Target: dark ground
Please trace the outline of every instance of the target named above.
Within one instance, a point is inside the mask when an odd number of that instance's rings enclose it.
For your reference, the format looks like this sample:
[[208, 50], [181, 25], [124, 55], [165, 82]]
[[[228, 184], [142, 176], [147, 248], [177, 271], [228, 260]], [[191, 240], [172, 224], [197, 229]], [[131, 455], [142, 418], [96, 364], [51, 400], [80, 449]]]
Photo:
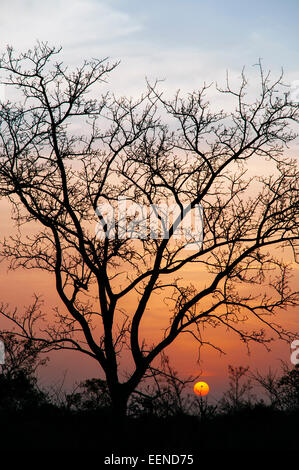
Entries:
[[36, 450], [53, 451], [64, 450], [87, 451], [94, 450], [103, 457], [113, 454], [122, 456], [156, 454], [191, 454], [198, 455], [202, 452], [209, 451], [241, 450], [252, 451], [273, 451], [282, 450], [299, 452], [299, 412], [287, 413], [273, 410], [269, 407], [259, 407], [249, 410], [243, 410], [232, 415], [215, 416], [206, 420], [188, 415], [165, 418], [146, 416], [137, 418], [113, 419], [106, 413], [100, 412], [77, 413], [62, 411], [53, 407], [47, 407], [43, 409], [26, 411], [7, 414], [1, 412], [1, 450], [20, 451]]

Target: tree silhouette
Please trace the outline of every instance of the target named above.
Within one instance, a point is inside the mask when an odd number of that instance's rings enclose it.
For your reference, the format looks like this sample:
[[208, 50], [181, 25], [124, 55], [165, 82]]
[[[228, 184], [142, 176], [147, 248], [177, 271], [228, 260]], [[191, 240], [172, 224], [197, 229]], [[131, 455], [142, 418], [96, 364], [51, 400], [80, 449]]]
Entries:
[[225, 392], [221, 401], [221, 405], [222, 409], [228, 412], [232, 412], [239, 411], [245, 406], [249, 406], [251, 399], [251, 394], [252, 386], [250, 378], [248, 378], [249, 367], [242, 367], [244, 366], [234, 367], [230, 365], [228, 366], [229, 378], [229, 389]]
[[[257, 65], [261, 85], [256, 98], [248, 103], [246, 75], [242, 72], [239, 90], [233, 90], [228, 82], [218, 93], [234, 100], [235, 108], [232, 112], [214, 111], [206, 97], [209, 87], [205, 85], [184, 98], [178, 93], [173, 100], [166, 100], [156, 84], [148, 86], [145, 94], [139, 99], [117, 98], [109, 93], [100, 94], [100, 86], [116, 66], [104, 60], [87, 61], [73, 71], [55, 60], [60, 50], [39, 42], [33, 49], [19, 56], [9, 47], [0, 60], [2, 83], [16, 89], [16, 99], [0, 103], [0, 194], [11, 202], [18, 233], [3, 241], [2, 256], [10, 261], [10, 267], [42, 270], [52, 273], [58, 295], [63, 305], [57, 309], [55, 323], [38, 329], [38, 309], [21, 313], [2, 307], [2, 314], [13, 321], [20, 336], [45, 345], [45, 349], [74, 349], [96, 360], [104, 372], [114, 410], [120, 414], [125, 413], [128, 400], [154, 361], [181, 333], [187, 332], [201, 345], [208, 344], [220, 350], [219, 346], [204, 336], [204, 327], [224, 326], [238, 334], [243, 342], [255, 341], [266, 344], [271, 340], [266, 328], [285, 340], [293, 335], [272, 321], [274, 314], [296, 304], [299, 296], [291, 290], [288, 265], [274, 256], [272, 247], [289, 247], [294, 254], [298, 237], [298, 200], [296, 190], [298, 175], [295, 162], [285, 156], [285, 147], [296, 138], [291, 125], [298, 122], [299, 108], [290, 100], [281, 76], [275, 81]], [[152, 299], [162, 300], [164, 333], [149, 340], [144, 336], [143, 323], [157, 308]], [[203, 238], [189, 227], [178, 237], [178, 228], [199, 207], [203, 208], [204, 229]], [[197, 268], [205, 277], [191, 286], [181, 273], [188, 267]], [[112, 220], [106, 210], [117, 207], [123, 199], [132, 206], [129, 212]], [[130, 352], [133, 365], [124, 377], [121, 365], [122, 352]], [[257, 177], [245, 172], [265, 163], [270, 166], [269, 174]], [[249, 317], [261, 322], [261, 330], [247, 330], [243, 325]], [[162, 207], [173, 204], [178, 211], [168, 221]], [[22, 235], [22, 228], [28, 224], [32, 235]], [[154, 217], [156, 224], [149, 232], [148, 224]]]
[[252, 374], [252, 378], [260, 385], [264, 388], [270, 401], [272, 407], [281, 410], [295, 411], [299, 409], [299, 369], [298, 365], [291, 367], [286, 363], [282, 361], [281, 373], [279, 374], [270, 370], [266, 375], [264, 375], [258, 372]]
[[255, 373], [251, 373], [251, 378], [264, 389], [264, 390], [272, 408], [282, 408], [282, 401], [278, 384], [280, 379], [277, 377], [277, 373], [270, 368], [266, 374], [263, 374], [257, 371]]
[[104, 410], [110, 407], [110, 397], [108, 388], [106, 382], [100, 379], [92, 378], [93, 379], [88, 379], [80, 383], [79, 386], [73, 392], [66, 395], [66, 404], [68, 409], [73, 409], [77, 411], [92, 411], [90, 412], [100, 411]]
[[5, 343], [5, 363], [1, 365], [0, 382], [0, 409], [1, 413], [5, 413], [33, 409], [48, 403], [48, 397], [37, 385], [36, 371], [38, 367], [45, 365], [47, 358], [40, 358], [41, 349], [38, 346], [37, 342], [30, 339], [17, 338], [13, 333], [7, 333], [5, 334], [0, 334], [0, 339]]
[[281, 397], [281, 400], [285, 409], [290, 410], [299, 410], [299, 369], [298, 365], [291, 368], [286, 364], [284, 362], [283, 367], [283, 374], [278, 383], [279, 392]]

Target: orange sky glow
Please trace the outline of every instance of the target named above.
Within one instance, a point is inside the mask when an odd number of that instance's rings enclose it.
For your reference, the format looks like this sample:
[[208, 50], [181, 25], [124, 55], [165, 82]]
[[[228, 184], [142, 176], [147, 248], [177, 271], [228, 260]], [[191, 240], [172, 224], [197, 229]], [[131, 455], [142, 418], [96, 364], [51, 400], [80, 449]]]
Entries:
[[[200, 356], [200, 363], [198, 362], [199, 354], [198, 345], [190, 334], [184, 333], [165, 351], [170, 358], [170, 364], [184, 379], [192, 375], [208, 382], [212, 391], [209, 395], [212, 399], [218, 397], [226, 386], [227, 382], [227, 365], [249, 365], [253, 371], [258, 369], [265, 372], [270, 368], [279, 369], [281, 359], [289, 363], [290, 347], [285, 342], [277, 341], [273, 342], [270, 353], [261, 345], [252, 345], [250, 349], [250, 356], [245, 346], [240, 341], [239, 337], [223, 327], [217, 328], [207, 327], [204, 331], [204, 339], [224, 350], [225, 354], [221, 354], [212, 347], [206, 346], [201, 349]], [[17, 306], [20, 310], [31, 303], [33, 294], [41, 294], [45, 302], [44, 307], [49, 319], [53, 317], [53, 308], [60, 303], [55, 291], [54, 276], [35, 270], [24, 270], [8, 271], [5, 260], [0, 266], [1, 296], [1, 301], [8, 304], [13, 308]], [[96, 362], [76, 352], [56, 352], [51, 354], [51, 361], [40, 373], [41, 380], [46, 384], [53, 384], [62, 381], [65, 374], [65, 385], [71, 388], [74, 383], [89, 377], [102, 376], [100, 369]], [[155, 295], [146, 313], [142, 326], [142, 334], [149, 345], [163, 337], [163, 329], [168, 325], [167, 309], [163, 301], [163, 295]], [[5, 201], [0, 201], [1, 214], [0, 231], [2, 236], [8, 236], [15, 231], [11, 220], [9, 207]], [[286, 328], [294, 332], [298, 331], [297, 311], [293, 308], [279, 314], [275, 320]], [[184, 269], [184, 280], [195, 285], [204, 285], [206, 277], [206, 273], [193, 265]], [[126, 353], [120, 366], [124, 372], [132, 366], [129, 355]], [[133, 306], [136, 300], [132, 295], [124, 306], [128, 312]], [[298, 266], [294, 271], [293, 283], [298, 285], [299, 275]], [[256, 328], [260, 326], [256, 321], [250, 320], [247, 324], [252, 328]], [[288, 257], [288, 253], [281, 254]]]

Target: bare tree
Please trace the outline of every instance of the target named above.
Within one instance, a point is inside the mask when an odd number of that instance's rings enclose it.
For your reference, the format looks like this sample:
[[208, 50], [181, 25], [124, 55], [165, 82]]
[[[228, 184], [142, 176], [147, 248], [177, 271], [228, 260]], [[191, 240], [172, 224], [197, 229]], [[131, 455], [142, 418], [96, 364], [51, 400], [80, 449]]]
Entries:
[[248, 376], [249, 367], [242, 367], [244, 366], [234, 367], [230, 365], [228, 366], [229, 378], [229, 389], [225, 392], [220, 404], [222, 408], [226, 411], [240, 411], [244, 406], [248, 406], [250, 403], [252, 398], [251, 393], [252, 387], [251, 380]]
[[251, 376], [254, 381], [263, 388], [266, 393], [267, 397], [270, 401], [271, 407], [275, 408], [279, 408], [282, 406], [282, 402], [278, 382], [279, 384], [279, 378], [277, 377], [277, 373], [270, 368], [268, 372], [264, 375], [257, 371], [255, 373], [251, 373]]
[[[201, 345], [207, 344], [220, 349], [218, 345], [204, 336], [204, 327], [223, 325], [238, 334], [243, 342], [257, 341], [266, 345], [271, 339], [266, 330], [286, 339], [293, 335], [272, 321], [274, 314], [296, 304], [299, 296], [291, 290], [288, 265], [274, 256], [273, 247], [288, 247], [294, 254], [298, 237], [298, 203], [297, 192], [298, 172], [294, 161], [285, 156], [285, 147], [297, 137], [291, 127], [298, 122], [299, 108], [290, 99], [281, 77], [273, 81], [258, 63], [260, 88], [255, 101], [247, 102], [247, 77], [242, 73], [239, 90], [235, 91], [229, 85], [217, 92], [235, 99], [235, 108], [231, 113], [214, 112], [206, 97], [208, 85], [183, 97], [178, 93], [173, 100], [166, 100], [156, 84], [148, 86], [145, 94], [138, 100], [116, 97], [110, 94], [100, 95], [99, 87], [116, 65], [103, 60], [86, 61], [73, 71], [54, 59], [60, 51], [43, 43], [18, 57], [10, 47], [1, 58], [2, 83], [17, 90], [16, 100], [0, 103], [0, 192], [11, 202], [18, 233], [3, 242], [2, 255], [11, 262], [9, 267], [44, 270], [54, 274], [57, 292], [63, 304], [56, 312], [56, 323], [40, 330], [28, 313], [26, 319], [18, 312], [9, 316], [19, 327], [18, 334], [44, 343], [47, 347], [73, 349], [94, 358], [104, 371], [116, 413], [124, 413], [130, 396], [157, 357], [183, 332], [187, 332]], [[143, 335], [143, 322], [151, 313], [153, 295], [160, 293], [163, 307], [164, 334], [149, 342]], [[190, 229], [180, 238], [176, 237], [179, 226], [200, 204], [203, 208], [204, 226], [203, 244], [193, 245], [190, 251], [185, 245], [200, 241]], [[167, 225], [161, 208], [164, 201], [180, 209], [164, 230], [145, 232], [152, 213], [139, 217], [144, 208], [153, 209], [160, 226]], [[120, 217], [113, 225], [103, 209], [107, 203], [115, 209], [121, 197], [138, 205], [139, 209]], [[193, 285], [178, 277], [188, 265], [206, 273], [204, 280]], [[246, 172], [266, 160], [271, 167], [271, 173], [255, 179]], [[121, 353], [126, 348], [130, 351], [133, 365], [125, 378], [120, 367]], [[259, 331], [246, 330], [242, 324], [250, 317], [262, 323]], [[32, 236], [22, 236], [22, 228], [33, 221]], [[101, 236], [95, 234], [95, 223], [102, 227]], [[122, 230], [124, 223], [128, 229], [125, 237]], [[131, 231], [135, 237], [126, 236]]]
[[298, 366], [291, 367], [286, 362], [282, 361], [280, 374], [271, 370], [265, 375], [258, 372], [251, 374], [252, 378], [264, 389], [270, 401], [272, 407], [278, 409], [292, 411], [299, 409], [299, 370]]

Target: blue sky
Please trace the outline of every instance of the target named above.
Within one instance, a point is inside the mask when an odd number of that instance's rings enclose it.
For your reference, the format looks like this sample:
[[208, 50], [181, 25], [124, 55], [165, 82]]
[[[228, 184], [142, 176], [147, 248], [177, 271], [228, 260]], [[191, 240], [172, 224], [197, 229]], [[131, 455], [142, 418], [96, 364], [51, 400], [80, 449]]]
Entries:
[[230, 52], [226, 48], [237, 50], [242, 49], [248, 53], [259, 54], [261, 48], [271, 58], [277, 58], [274, 45], [278, 46], [286, 52], [292, 54], [298, 50], [296, 41], [299, 9], [297, 1], [250, 1], [245, 2], [235, 1], [214, 1], [210, 2], [199, 0], [171, 0], [161, 1], [153, 0], [149, 9], [145, 2], [133, 0], [115, 1], [109, 2], [123, 11], [129, 12], [132, 16], [144, 18], [144, 26], [143, 37], [154, 43], [159, 43], [161, 39], [164, 45], [177, 47], [186, 46], [201, 48], [212, 51]]
[[180, 88], [191, 90], [198, 87], [204, 81], [225, 79], [226, 69], [237, 76], [244, 65], [248, 70], [261, 57], [266, 68], [276, 71], [283, 66], [288, 81], [297, 80], [299, 76], [298, 24], [299, 6], [296, 1], [288, 0], [284, 2], [257, 0], [242, 2], [234, 0], [209, 2], [200, 0], [153, 0], [149, 2], [133, 0], [55, 0], [49, 2], [41, 2], [37, 0], [2, 0], [1, 5], [0, 28], [0, 45], [2, 50], [9, 43], [20, 49], [31, 47], [37, 39], [63, 46], [66, 61], [74, 64], [89, 56], [104, 57], [109, 56], [113, 59], [121, 60], [121, 64], [111, 81], [111, 86], [121, 93], [137, 94], [143, 89], [145, 77], [164, 79], [170, 91]]

